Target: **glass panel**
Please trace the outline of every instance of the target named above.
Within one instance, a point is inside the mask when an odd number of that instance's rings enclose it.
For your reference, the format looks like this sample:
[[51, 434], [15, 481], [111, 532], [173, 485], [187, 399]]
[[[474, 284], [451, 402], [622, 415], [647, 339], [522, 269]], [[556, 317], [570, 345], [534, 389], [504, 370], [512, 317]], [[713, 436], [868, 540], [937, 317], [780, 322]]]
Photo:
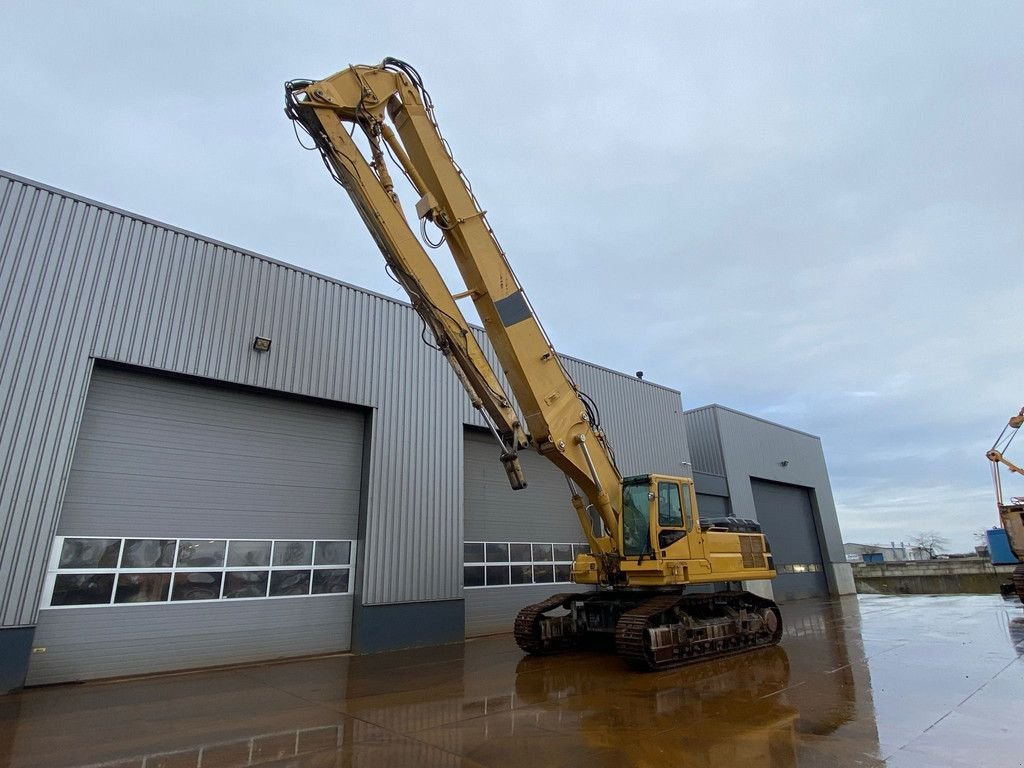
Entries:
[[313, 594], [344, 593], [348, 592], [349, 582], [349, 569], [328, 569], [314, 570], [313, 575], [313, 583], [312, 590]]
[[555, 544], [553, 548], [554, 550], [554, 561], [570, 561], [573, 559], [572, 548], [572, 544]]
[[178, 548], [177, 563], [178, 567], [220, 567], [224, 565], [226, 540], [181, 540]]
[[232, 571], [226, 573], [223, 594], [223, 598], [245, 598], [266, 597], [269, 571]]
[[509, 545], [509, 553], [510, 561], [515, 562], [531, 562], [532, 558], [531, 545], [527, 543], [515, 543]]
[[320, 541], [315, 544], [315, 565], [349, 565], [351, 556], [351, 543], [348, 541]]
[[555, 565], [555, 582], [571, 582], [571, 565]]
[[651, 553], [649, 522], [649, 497], [648, 486], [641, 484], [623, 485], [623, 520], [624, 556], [637, 556]]
[[464, 543], [464, 563], [479, 563], [484, 561], [484, 543]]
[[486, 583], [488, 586], [497, 585], [505, 585], [509, 584], [509, 566], [486, 566]]
[[507, 543], [488, 543], [486, 546], [486, 562], [509, 562], [509, 548]]
[[552, 558], [551, 544], [533, 544], [532, 549], [533, 561], [538, 562], [550, 562]]
[[268, 566], [270, 562], [271, 541], [262, 541], [249, 540], [245, 541], [230, 541], [228, 548], [227, 567], [243, 567]]
[[[133, 573], [131, 574], [119, 574], [117, 581], [117, 586], [114, 603], [138, 603], [166, 601], [169, 593], [171, 573]], [[173, 556], [173, 546], [170, 554]]]
[[574, 558], [581, 554], [590, 554], [590, 548], [589, 544], [574, 544], [573, 547]]
[[464, 587], [473, 587], [484, 586], [484, 566], [464, 566]]
[[310, 588], [310, 570], [282, 570], [272, 572], [270, 590], [270, 596], [283, 596], [308, 595]]
[[511, 584], [528, 584], [532, 583], [532, 565], [511, 565]]
[[114, 539], [66, 538], [63, 543], [60, 557], [59, 568], [116, 568], [121, 539]]
[[275, 566], [282, 565], [311, 565], [313, 545], [312, 541], [276, 541], [274, 545], [273, 563]]
[[121, 568], [169, 568], [173, 565], [176, 541], [172, 539], [127, 539], [121, 557]]
[[53, 594], [50, 606], [104, 604], [110, 602], [114, 579], [114, 574], [57, 574]]
[[685, 525], [688, 530], [693, 530], [693, 513], [691, 496], [689, 487], [685, 487], [683, 495], [683, 503], [685, 519]]
[[223, 574], [219, 572], [191, 572], [175, 574], [172, 595], [172, 601], [193, 600], [212, 600], [219, 599], [220, 595], [221, 582]]
[[553, 581], [554, 575], [553, 566], [549, 565], [534, 565], [534, 583], [549, 583]]
[[659, 525], [663, 527], [683, 527], [683, 521], [679, 487], [676, 483], [660, 482], [658, 486], [658, 493]]

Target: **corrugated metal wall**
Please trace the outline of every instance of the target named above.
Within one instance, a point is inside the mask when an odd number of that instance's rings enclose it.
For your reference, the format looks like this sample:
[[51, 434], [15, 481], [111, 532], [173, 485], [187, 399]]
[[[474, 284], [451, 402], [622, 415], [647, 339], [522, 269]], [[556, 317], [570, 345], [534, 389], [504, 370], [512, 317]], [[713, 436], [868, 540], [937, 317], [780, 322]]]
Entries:
[[[6, 346], [0, 361], [0, 559], [0, 626], [33, 624], [47, 554], [57, 519], [93, 358], [373, 407], [362, 589], [365, 604], [460, 598], [461, 588], [463, 422], [481, 424], [444, 360], [420, 340], [420, 321], [408, 305], [211, 240], [0, 172], [0, 335]], [[581, 387], [598, 400], [624, 471], [679, 471], [687, 451], [679, 393], [574, 360], [566, 361]], [[260, 355], [250, 348], [256, 334], [273, 339], [272, 352]]]
[[[242, 251], [10, 177], [0, 176], [0, 327], [8, 349], [0, 360], [0, 456], [6, 469], [0, 478], [0, 561], [4, 562], [0, 610], [4, 625], [32, 624], [49, 540], [54, 530], [92, 357], [355, 404], [376, 406], [371, 447], [363, 599], [369, 603], [451, 598], [460, 596], [461, 512], [461, 392], [442, 358], [419, 340], [419, 318], [405, 305]], [[271, 353], [260, 355], [250, 349], [255, 334], [274, 339]]]
[[684, 415], [687, 436], [692, 457], [694, 471], [715, 475], [725, 475], [725, 464], [714, 405], [686, 411]]
[[[845, 555], [821, 440], [815, 436], [718, 405], [713, 405], [686, 413], [689, 440], [695, 446], [715, 445], [729, 483], [730, 500], [733, 512], [740, 517], [756, 518], [751, 477], [811, 489], [815, 517], [820, 528], [823, 554], [828, 562], [845, 564]], [[712, 425], [714, 434], [705, 433]]]

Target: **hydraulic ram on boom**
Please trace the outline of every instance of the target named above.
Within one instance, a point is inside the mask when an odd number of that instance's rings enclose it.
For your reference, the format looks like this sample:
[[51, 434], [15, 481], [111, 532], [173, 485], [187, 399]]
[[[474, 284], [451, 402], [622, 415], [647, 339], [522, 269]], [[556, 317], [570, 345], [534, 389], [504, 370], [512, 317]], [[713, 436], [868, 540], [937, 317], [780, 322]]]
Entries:
[[[286, 113], [310, 135], [335, 180], [345, 188], [381, 251], [393, 277], [402, 287], [500, 444], [500, 457], [514, 489], [526, 487], [517, 452], [530, 446], [555, 464], [567, 478], [571, 501], [592, 551], [578, 557], [572, 568], [573, 582], [598, 586], [595, 591], [557, 596], [521, 611], [515, 627], [518, 644], [538, 654], [575, 646], [583, 636], [598, 634], [614, 637], [619, 654], [636, 667], [658, 668], [776, 643], [781, 635], [781, 615], [773, 602], [741, 590], [683, 594], [685, 586], [773, 578], [775, 573], [768, 544], [756, 523], [741, 521], [700, 522], [692, 479], [651, 474], [622, 478], [594, 403], [578, 389], [555, 353], [469, 185], [438, 128], [430, 98], [418, 73], [409, 64], [390, 58], [375, 66], [352, 66], [323, 80], [286, 83]], [[426, 224], [439, 229], [466, 284], [466, 291], [454, 296], [414, 232], [399, 201], [386, 156], [414, 188], [422, 238], [430, 245]], [[456, 300], [470, 296], [522, 414], [520, 418], [481, 349]], [[355, 139], [357, 128], [368, 149], [365, 154]]]

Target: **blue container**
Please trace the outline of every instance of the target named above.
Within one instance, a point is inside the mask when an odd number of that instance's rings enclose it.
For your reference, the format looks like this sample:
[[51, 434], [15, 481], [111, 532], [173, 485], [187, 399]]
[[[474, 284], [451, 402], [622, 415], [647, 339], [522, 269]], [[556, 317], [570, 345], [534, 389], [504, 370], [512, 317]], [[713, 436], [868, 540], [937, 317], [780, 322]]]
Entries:
[[991, 560], [994, 565], [1018, 564], [1020, 562], [1014, 555], [1010, 547], [1006, 531], [1002, 527], [987, 529], [986, 534]]
[[884, 563], [884, 558], [883, 553], [877, 552], [875, 553], [863, 553], [862, 558], [864, 563]]

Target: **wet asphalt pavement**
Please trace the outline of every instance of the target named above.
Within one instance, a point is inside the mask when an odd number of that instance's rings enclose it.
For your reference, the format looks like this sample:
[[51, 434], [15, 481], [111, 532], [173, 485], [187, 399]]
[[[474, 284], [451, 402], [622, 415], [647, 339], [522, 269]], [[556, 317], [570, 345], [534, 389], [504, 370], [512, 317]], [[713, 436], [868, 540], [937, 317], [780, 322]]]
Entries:
[[940, 596], [853, 596], [831, 601], [807, 600], [783, 606], [786, 630], [781, 647], [665, 672], [642, 674], [628, 670], [613, 656], [587, 652], [547, 658], [525, 658], [509, 635], [477, 639], [462, 645], [359, 657], [347, 655], [170, 676], [30, 689], [0, 698], [0, 765], [15, 768], [223, 768], [230, 766], [321, 768], [348, 766], [530, 766], [756, 768], [763, 766], [1024, 766], [1024, 738], [1016, 716], [1024, 695], [1024, 610], [995, 596], [944, 595]]

